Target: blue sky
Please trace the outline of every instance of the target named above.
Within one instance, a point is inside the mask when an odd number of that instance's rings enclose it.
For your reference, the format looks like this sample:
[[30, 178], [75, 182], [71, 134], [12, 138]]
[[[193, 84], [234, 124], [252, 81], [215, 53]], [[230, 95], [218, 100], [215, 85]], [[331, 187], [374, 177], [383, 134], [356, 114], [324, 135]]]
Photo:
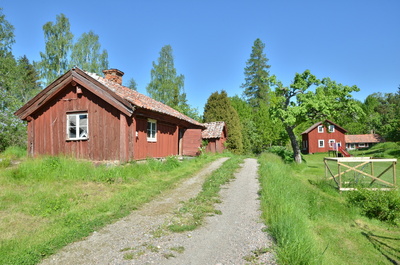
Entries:
[[319, 78], [328, 77], [345, 85], [356, 85], [362, 90], [352, 96], [363, 101], [367, 95], [377, 92], [395, 93], [400, 84], [400, 0], [337, 0], [333, 1], [313, 0], [296, 1], [292, 0], [218, 0], [208, 1], [176, 0], [110, 1], [98, 0], [40, 1], [0, 0], [0, 4], [7, 19], [15, 28], [16, 42], [12, 49], [15, 56], [27, 55], [30, 60], [38, 61], [40, 57], [39, 52], [44, 51], [44, 37], [42, 27], [48, 21], [55, 21], [57, 14], [64, 13], [70, 20], [72, 32], [76, 39], [84, 32], [92, 30], [99, 35], [102, 47], [108, 51], [110, 68], [117, 68], [124, 72], [124, 80], [135, 79], [138, 84], [138, 91], [145, 94], [153, 61], [157, 61], [161, 48], [166, 44], [172, 45], [177, 73], [185, 75], [185, 89], [189, 104], [202, 111], [208, 97], [215, 91], [226, 90], [230, 96], [242, 94], [243, 73], [246, 62], [249, 58], [254, 40], [259, 37], [266, 45], [265, 52], [271, 66], [270, 73], [275, 75], [286, 85], [290, 84], [296, 72], [301, 72], [308, 69]]

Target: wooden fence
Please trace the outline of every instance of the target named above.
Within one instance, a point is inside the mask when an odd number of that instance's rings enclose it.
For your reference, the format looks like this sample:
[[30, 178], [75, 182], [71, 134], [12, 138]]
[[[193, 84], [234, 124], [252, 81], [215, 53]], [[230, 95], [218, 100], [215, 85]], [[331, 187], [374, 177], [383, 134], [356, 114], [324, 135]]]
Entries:
[[[375, 190], [388, 190], [396, 188], [396, 167], [397, 159], [375, 159], [368, 157], [328, 157], [324, 158], [325, 170], [325, 177], [329, 180], [334, 180], [339, 190], [342, 191], [354, 190], [359, 187]], [[337, 173], [333, 166], [327, 162], [332, 161], [336, 162], [334, 166], [335, 168], [337, 165]]]

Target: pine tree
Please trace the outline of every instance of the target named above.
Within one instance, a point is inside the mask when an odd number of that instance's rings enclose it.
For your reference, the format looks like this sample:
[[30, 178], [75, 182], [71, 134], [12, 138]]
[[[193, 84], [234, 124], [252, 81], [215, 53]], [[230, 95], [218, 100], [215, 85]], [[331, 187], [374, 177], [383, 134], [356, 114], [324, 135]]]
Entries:
[[47, 22], [43, 27], [45, 39], [45, 53], [40, 52], [41, 60], [37, 65], [37, 66], [41, 73], [41, 77], [44, 79], [46, 86], [55, 80], [55, 79], [68, 70], [69, 64], [68, 57], [70, 53], [72, 47], [73, 39], [73, 35], [70, 31], [70, 24], [68, 18], [63, 14], [57, 15], [55, 24], [52, 22]]
[[100, 53], [101, 46], [99, 42], [99, 36], [94, 33], [93, 31], [89, 31], [89, 33], [83, 33], [76, 43], [73, 46], [71, 55], [70, 68], [76, 66], [84, 70], [92, 73], [96, 73], [101, 75], [103, 70], [108, 69], [108, 54], [106, 50], [102, 50]]
[[246, 62], [246, 66], [244, 71], [245, 79], [245, 83], [241, 87], [245, 89], [243, 93], [245, 98], [253, 108], [258, 108], [260, 104], [264, 103], [265, 104], [270, 105], [270, 100], [269, 71], [270, 65], [267, 64], [268, 60], [264, 52], [265, 44], [261, 40], [257, 38], [254, 42], [249, 60]]
[[221, 91], [221, 93], [215, 92], [209, 97], [205, 106], [204, 111], [204, 122], [221, 121], [225, 121], [227, 128], [227, 146], [232, 152], [237, 153], [243, 153], [243, 145], [242, 132], [240, 120], [238, 115], [236, 111], [233, 107], [225, 91]]

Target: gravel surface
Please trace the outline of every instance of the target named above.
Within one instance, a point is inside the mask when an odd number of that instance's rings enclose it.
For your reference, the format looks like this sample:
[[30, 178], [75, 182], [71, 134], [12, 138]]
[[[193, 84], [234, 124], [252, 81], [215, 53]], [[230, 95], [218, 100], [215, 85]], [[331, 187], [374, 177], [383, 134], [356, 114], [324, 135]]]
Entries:
[[174, 216], [173, 212], [180, 207], [180, 202], [185, 201], [197, 195], [206, 177], [214, 170], [220, 167], [228, 158], [222, 158], [212, 163], [195, 176], [185, 181], [175, 189], [167, 192], [121, 220], [104, 228], [81, 241], [70, 244], [56, 254], [43, 261], [42, 264], [183, 264], [219, 264], [276, 264], [274, 257], [270, 249], [273, 244], [272, 238], [262, 231], [265, 227], [260, 220], [259, 202], [257, 193], [259, 189], [257, 171], [258, 165], [256, 159], [246, 159], [240, 170], [235, 175], [236, 179], [224, 186], [220, 194], [222, 203], [215, 206], [223, 214], [207, 217], [204, 225], [194, 231], [182, 233], [171, 233], [166, 228]]

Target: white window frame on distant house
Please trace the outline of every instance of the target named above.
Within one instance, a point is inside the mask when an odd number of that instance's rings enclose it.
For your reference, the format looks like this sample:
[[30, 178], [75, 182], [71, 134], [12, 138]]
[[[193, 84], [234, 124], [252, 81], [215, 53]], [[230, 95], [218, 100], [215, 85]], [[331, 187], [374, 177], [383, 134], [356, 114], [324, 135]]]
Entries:
[[67, 140], [87, 140], [89, 137], [89, 117], [87, 112], [77, 112], [75, 113], [67, 113], [67, 123], [66, 130]]
[[332, 133], [335, 132], [335, 125], [329, 125], [328, 128], [328, 132]]
[[358, 147], [360, 148], [364, 148], [369, 146], [365, 143], [358, 143]]
[[147, 126], [147, 141], [150, 142], [156, 142], [157, 140], [157, 121], [153, 119], [148, 119]]
[[336, 146], [335, 147], [336, 140], [334, 139], [329, 139], [328, 143], [330, 148], [335, 148]]
[[324, 126], [323, 125], [319, 125], [318, 128], [318, 133], [324, 133]]
[[325, 147], [324, 144], [324, 140], [318, 140], [318, 148], [324, 148]]

